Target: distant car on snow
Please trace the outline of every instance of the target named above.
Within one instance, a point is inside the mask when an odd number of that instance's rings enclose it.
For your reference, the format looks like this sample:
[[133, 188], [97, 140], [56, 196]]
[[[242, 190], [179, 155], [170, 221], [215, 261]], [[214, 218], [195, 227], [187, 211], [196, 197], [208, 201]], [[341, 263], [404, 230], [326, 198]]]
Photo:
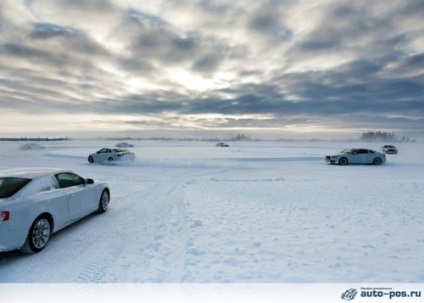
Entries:
[[101, 149], [95, 153], [89, 155], [88, 160], [89, 163], [99, 162], [103, 162], [121, 160], [132, 160], [135, 158], [135, 154], [126, 149], [118, 148], [103, 148]]
[[94, 212], [101, 214], [107, 211], [110, 198], [110, 192], [106, 183], [84, 178], [74, 172], [48, 168], [20, 168], [0, 171], [0, 252], [9, 251], [19, 249], [25, 253], [36, 253], [44, 249], [49, 241], [51, 234], [58, 231], [72, 223]]
[[225, 143], [224, 143], [220, 142], [222, 143], [217, 143], [216, 146], [219, 147], [229, 147], [229, 145]]
[[343, 150], [339, 153], [334, 155], [326, 155], [325, 161], [330, 164], [337, 164], [341, 165], [354, 164], [370, 164], [379, 165], [385, 162], [386, 160], [385, 154], [369, 149], [362, 149], [348, 148]]
[[22, 150], [41, 150], [45, 149], [45, 147], [37, 143], [25, 143], [27, 144], [20, 145], [19, 149], [20, 148]]
[[130, 148], [135, 147], [133, 146], [135, 145], [124, 142], [120, 142], [122, 143], [118, 143], [114, 146], [117, 147], [126, 148]]
[[398, 149], [395, 146], [391, 145], [384, 145], [383, 147], [382, 145], [381, 151], [386, 154], [396, 154], [398, 153]]

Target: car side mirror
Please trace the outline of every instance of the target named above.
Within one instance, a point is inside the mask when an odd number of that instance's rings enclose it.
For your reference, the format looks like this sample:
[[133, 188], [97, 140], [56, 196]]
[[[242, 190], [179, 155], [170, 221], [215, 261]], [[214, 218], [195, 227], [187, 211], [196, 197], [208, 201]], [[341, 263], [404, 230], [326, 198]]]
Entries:
[[94, 184], [94, 180], [89, 178], [87, 180], [86, 178], [86, 183], [87, 185]]

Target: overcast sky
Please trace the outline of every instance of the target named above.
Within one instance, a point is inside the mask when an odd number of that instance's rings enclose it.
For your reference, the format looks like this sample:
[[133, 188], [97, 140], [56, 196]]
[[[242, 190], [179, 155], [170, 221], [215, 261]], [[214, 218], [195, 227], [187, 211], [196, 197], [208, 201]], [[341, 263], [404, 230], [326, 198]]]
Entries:
[[418, 0], [288, 0], [272, 1], [250, 0], [233, 1], [215, 0], [0, 0], [0, 125], [2, 134], [61, 132], [65, 134], [77, 131], [138, 131], [139, 136], [157, 131], [170, 134], [174, 131], [222, 134], [229, 132], [252, 134], [307, 134], [313, 137], [322, 134], [348, 134], [371, 130], [392, 131], [414, 137], [424, 135], [424, 0]]

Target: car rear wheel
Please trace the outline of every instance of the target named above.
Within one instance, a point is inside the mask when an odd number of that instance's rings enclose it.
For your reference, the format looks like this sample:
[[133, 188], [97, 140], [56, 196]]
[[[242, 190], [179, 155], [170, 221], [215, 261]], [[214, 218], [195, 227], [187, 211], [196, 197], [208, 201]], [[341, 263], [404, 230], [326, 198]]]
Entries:
[[47, 217], [41, 216], [34, 221], [30, 229], [25, 243], [21, 250], [24, 253], [37, 253], [44, 249], [47, 245], [50, 239], [51, 233], [51, 223]]
[[339, 164], [343, 166], [347, 165], [348, 163], [348, 159], [344, 157], [343, 157], [339, 159]]
[[382, 159], [378, 157], [376, 158], [374, 158], [373, 163], [375, 165], [380, 165], [382, 163]]
[[109, 194], [107, 190], [104, 190], [101, 195], [97, 212], [99, 214], [105, 213], [107, 211], [110, 199], [110, 198]]
[[113, 161], [114, 160], [113, 157], [109, 157], [108, 160], [109, 161]]

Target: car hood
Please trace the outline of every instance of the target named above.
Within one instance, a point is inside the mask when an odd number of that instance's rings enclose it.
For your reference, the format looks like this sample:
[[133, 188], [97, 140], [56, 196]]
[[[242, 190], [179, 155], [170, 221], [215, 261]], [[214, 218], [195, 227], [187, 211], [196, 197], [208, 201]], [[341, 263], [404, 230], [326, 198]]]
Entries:
[[337, 153], [339, 154], [334, 154], [326, 155], [330, 157], [335, 157], [344, 155], [348, 155], [349, 154], [341, 153]]

